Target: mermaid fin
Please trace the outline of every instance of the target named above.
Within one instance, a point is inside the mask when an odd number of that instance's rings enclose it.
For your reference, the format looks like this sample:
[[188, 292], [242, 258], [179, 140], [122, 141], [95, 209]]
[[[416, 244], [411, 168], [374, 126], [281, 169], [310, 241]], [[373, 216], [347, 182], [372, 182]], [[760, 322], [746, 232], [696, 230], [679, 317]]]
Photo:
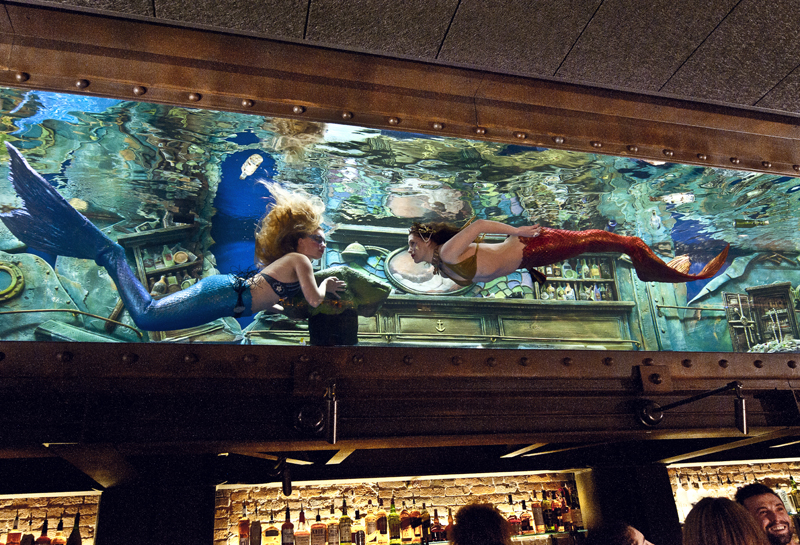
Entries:
[[679, 271], [677, 267], [685, 266], [685, 260], [674, 260], [667, 264], [660, 260], [650, 251], [646, 259], [641, 259], [641, 256], [634, 256], [634, 252], [629, 253], [633, 262], [634, 267], [640, 280], [647, 282], [665, 282], [678, 283], [710, 278], [715, 275], [726, 261], [730, 244], [724, 250], [707, 264], [700, 273], [694, 275]]
[[53, 254], [94, 260], [112, 241], [84, 216], [78, 212], [39, 174], [31, 167], [14, 146], [6, 142], [10, 157], [10, 179], [18, 194], [24, 201], [23, 207], [8, 213], [0, 213], [0, 218], [11, 232], [21, 241], [32, 248]]

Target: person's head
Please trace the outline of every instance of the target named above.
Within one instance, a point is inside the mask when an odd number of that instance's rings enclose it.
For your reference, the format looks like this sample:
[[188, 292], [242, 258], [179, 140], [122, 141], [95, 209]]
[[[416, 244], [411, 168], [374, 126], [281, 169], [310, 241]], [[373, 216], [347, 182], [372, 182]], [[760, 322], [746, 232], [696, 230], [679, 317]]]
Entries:
[[635, 528], [622, 521], [610, 521], [596, 528], [590, 530], [588, 534], [587, 545], [653, 545], [645, 539], [643, 534]]
[[683, 545], [770, 545], [764, 533], [754, 519], [744, 507], [733, 501], [726, 498], [717, 498], [707, 497], [699, 501], [692, 509], [687, 516], [683, 528]]
[[440, 222], [430, 222], [426, 223], [414, 222], [409, 229], [408, 243], [409, 247], [409, 251], [415, 263], [423, 262], [430, 262], [435, 248], [446, 242], [459, 232], [460, 229], [451, 224]]
[[321, 200], [302, 191], [290, 192], [278, 185], [265, 183], [275, 201], [268, 213], [261, 221], [256, 234], [256, 257], [260, 264], [266, 265], [291, 252], [303, 253], [313, 259], [318, 259], [322, 254], [319, 250], [320, 245], [324, 253], [324, 234], [320, 228], [325, 207]]
[[503, 515], [492, 505], [475, 503], [461, 507], [455, 515], [452, 541], [454, 545], [511, 545], [512, 528]]
[[752, 483], [737, 490], [735, 497], [736, 501], [744, 507], [760, 526], [772, 545], [784, 545], [791, 542], [793, 533], [791, 518], [779, 496], [771, 488], [759, 483]]

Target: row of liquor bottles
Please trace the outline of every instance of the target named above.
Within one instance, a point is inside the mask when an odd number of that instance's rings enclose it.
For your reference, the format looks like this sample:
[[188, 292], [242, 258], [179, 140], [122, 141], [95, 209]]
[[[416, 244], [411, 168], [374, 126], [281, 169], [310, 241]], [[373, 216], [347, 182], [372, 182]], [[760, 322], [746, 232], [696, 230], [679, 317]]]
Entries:
[[0, 535], [0, 545], [81, 545], [82, 541], [80, 531], [80, 512], [76, 513], [72, 529], [69, 535], [64, 533], [63, 512], [59, 520], [55, 534], [52, 538], [48, 535], [49, 530], [47, 517], [45, 517], [40, 533], [38, 537], [34, 535], [31, 528], [33, 519], [29, 519], [27, 533], [23, 533], [23, 531], [20, 527], [19, 512], [17, 512], [11, 529], [7, 529], [6, 535]]
[[[308, 523], [302, 504], [296, 524], [292, 522], [290, 507], [286, 505], [284, 522], [279, 527], [274, 519], [274, 512], [270, 511], [270, 518], [263, 528], [256, 509], [253, 521], [248, 517], [246, 503], [238, 523], [239, 545], [426, 545], [433, 542], [450, 541], [453, 523], [452, 508], [448, 508], [446, 525], [442, 524], [436, 507], [432, 516], [424, 502], [421, 510], [417, 509], [415, 499], [409, 509], [404, 501], [399, 512], [392, 497], [388, 513], [384, 508], [382, 499], [378, 498], [377, 510], [373, 509], [373, 502], [369, 499], [364, 517], [357, 508], [353, 517], [348, 516], [347, 500], [343, 500], [340, 514], [331, 504], [329, 517], [324, 521], [318, 508], [315, 522]], [[508, 519], [513, 535], [526, 535], [576, 531], [584, 529], [578, 495], [563, 485], [559, 491], [542, 491], [542, 500], [538, 498], [535, 491], [529, 498], [530, 511], [525, 500], [515, 503], [511, 494], [508, 499], [511, 510]]]

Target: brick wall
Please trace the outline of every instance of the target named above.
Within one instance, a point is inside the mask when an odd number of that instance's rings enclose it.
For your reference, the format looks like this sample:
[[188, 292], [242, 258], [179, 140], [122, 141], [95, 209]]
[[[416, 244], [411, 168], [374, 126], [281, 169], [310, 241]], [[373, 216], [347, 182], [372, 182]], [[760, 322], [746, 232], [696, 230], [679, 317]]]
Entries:
[[296, 523], [301, 503], [309, 523], [313, 522], [318, 508], [325, 522], [329, 514], [331, 502], [340, 510], [343, 498], [347, 499], [348, 515], [353, 516], [355, 507], [365, 513], [368, 499], [377, 507], [377, 497], [382, 498], [387, 511], [393, 494], [398, 512], [404, 500], [410, 506], [413, 497], [419, 509], [424, 502], [432, 516], [434, 508], [438, 510], [441, 521], [446, 525], [447, 509], [452, 508], [454, 512], [461, 506], [474, 502], [493, 503], [502, 513], [511, 511], [507, 503], [507, 494], [513, 494], [515, 501], [527, 500], [534, 490], [541, 499], [540, 490], [557, 490], [563, 482], [574, 481], [572, 474], [548, 473], [544, 474], [463, 478], [444, 478], [365, 482], [324, 483], [309, 485], [294, 486], [290, 497], [283, 496], [280, 483], [236, 487], [224, 486], [217, 489], [214, 545], [238, 545], [237, 525], [246, 501], [249, 518], [253, 520], [256, 506], [263, 529], [271, 511], [275, 510], [275, 518], [279, 527], [285, 517], [286, 504], [290, 506], [292, 522]]
[[28, 533], [29, 521], [32, 534], [37, 537], [41, 534], [43, 524], [46, 516], [49, 524], [48, 534], [50, 538], [54, 537], [59, 518], [63, 512], [64, 522], [64, 532], [67, 537], [72, 530], [75, 513], [80, 512], [80, 526], [83, 545], [92, 545], [94, 541], [94, 533], [100, 496], [99, 494], [69, 495], [38, 495], [27, 497], [18, 497], [0, 496], [0, 542], [5, 542], [8, 529], [12, 528], [15, 516], [19, 513], [19, 528], [24, 534]]
[[711, 496], [723, 496], [732, 499], [737, 488], [753, 482], [759, 482], [774, 489], [782, 487], [787, 491], [790, 485], [790, 475], [800, 482], [800, 460], [791, 462], [738, 464], [734, 465], [711, 465], [668, 468], [673, 490], [673, 494], [677, 494], [679, 478], [682, 488], [687, 492], [691, 490], [702, 495]]

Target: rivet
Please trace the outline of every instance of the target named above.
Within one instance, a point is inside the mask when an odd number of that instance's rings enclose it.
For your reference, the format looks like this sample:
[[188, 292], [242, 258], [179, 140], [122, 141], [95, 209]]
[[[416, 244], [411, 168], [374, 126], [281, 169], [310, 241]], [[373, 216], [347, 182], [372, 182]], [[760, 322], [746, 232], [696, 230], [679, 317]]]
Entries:
[[791, 167], [796, 171], [800, 171], [800, 165], [796, 164]]
[[670, 149], [665, 149], [661, 151], [665, 156], [669, 157], [673, 157], [674, 155], [674, 151]]
[[138, 355], [133, 353], [127, 353], [122, 356], [122, 361], [123, 363], [128, 365], [135, 364], [138, 360]]
[[202, 96], [200, 93], [193, 92], [188, 95], [188, 100], [193, 102], [197, 102], [201, 100]]
[[525, 367], [529, 364], [529, 359], [526, 357], [522, 357], [519, 361], [519, 365]]
[[[794, 360], [790, 360], [787, 362], [787, 366], [792, 369], [795, 369], [797, 366], [797, 362]], [[2, 359], [1, 357], [0, 360]], [[1, 352], [0, 354], [2, 354]]]
[[634, 145], [631, 145], [627, 146], [628, 151], [634, 153], [638, 152], [639, 150], [638, 146]]
[[306, 110], [306, 108], [302, 106], [298, 105], [295, 105], [292, 110], [294, 114], [298, 115], [303, 114]]
[[359, 354], [355, 354], [357, 355], [353, 355], [352, 360], [353, 363], [355, 364], [359, 364], [363, 363], [363, 355]]
[[432, 124], [432, 128], [436, 130], [441, 130], [445, 127], [444, 126], [442, 123], [438, 122], [435, 122], [433, 123]]
[[302, 363], [308, 363], [310, 360], [309, 356], [304, 354], [299, 357], [299, 361]]
[[138, 85], [133, 87], [132, 91], [134, 95], [139, 96], [143, 95], [147, 92], [147, 88], [144, 86], [138, 86]]
[[681, 363], [683, 367], [688, 368], [692, 367], [693, 363], [692, 364], [692, 360], [688, 359], [684, 359]]
[[765, 168], [772, 168], [772, 163], [768, 161], [762, 161], [762, 166]]
[[79, 89], [83, 89], [89, 86], [90, 82], [89, 81], [84, 79], [80, 79], [75, 82], [75, 86]]
[[740, 159], [736, 157], [731, 157], [730, 160], [731, 163], [736, 165], [740, 164]]
[[474, 130], [475, 133], [479, 135], [485, 135], [486, 133], [486, 128], [482, 127], [476, 127]]
[[403, 363], [406, 365], [411, 365], [413, 362], [413, 357], [410, 355], [405, 355], [403, 359]]
[[494, 357], [490, 357], [486, 359], [486, 362], [485, 362], [488, 367], [494, 367], [496, 364], [496, 360]]
[[552, 139], [555, 143], [559, 145], [564, 144], [565, 140], [564, 138], [560, 136], [555, 136], [557, 137], [553, 137]]
[[341, 113], [341, 118], [344, 120], [348, 120], [352, 118], [353, 116], [352, 112], [346, 111], [345, 111]]
[[243, 358], [244, 363], [249, 364], [253, 364], [257, 363], [258, 359], [257, 355], [251, 354], [246, 354]]
[[644, 366], [649, 366], [653, 365], [654, 361], [652, 358], [645, 358], [642, 362]]
[[67, 351], [63, 351], [56, 354], [56, 359], [58, 362], [65, 363], [71, 362], [73, 358], [73, 354]]
[[391, 125], [397, 125], [400, 123], [400, 119], [396, 117], [391, 117], [388, 119], [388, 123]]
[[243, 99], [241, 102], [242, 107], [249, 108], [253, 107], [254, 105], [254, 101], [250, 99]]
[[707, 154], [702, 153], [698, 153], [697, 156], [698, 159], [704, 161], [708, 159], [708, 158]]
[[458, 366], [462, 364], [463, 362], [462, 358], [459, 356], [453, 356], [452, 360], [452, 364]]
[[763, 368], [764, 364], [762, 360], [755, 360], [753, 363], [756, 368]]
[[603, 142], [596, 141], [592, 141], [591, 144], [592, 147], [597, 148], [601, 148], [603, 144], [601, 143]]
[[562, 359], [562, 364], [565, 366], [569, 366], [572, 364], [572, 360], [570, 357], [566, 357]]
[[602, 360], [603, 365], [610, 366], [614, 364], [614, 359], [610, 357], [607, 357]]
[[30, 74], [29, 74], [25, 72], [17, 72], [15, 75], [15, 80], [20, 83], [27, 81], [30, 77]]
[[663, 383], [663, 380], [660, 374], [656, 373], [652, 373], [648, 378], [650, 382], [654, 384], [659, 385]]
[[728, 360], [722, 359], [718, 361], [718, 363], [721, 368], [727, 368], [729, 367], [729, 363]]
[[519, 131], [513, 133], [513, 136], [518, 139], [523, 140], [527, 138], [527, 134], [523, 132]]
[[195, 363], [198, 361], [198, 357], [194, 354], [189, 353], [191, 354], [186, 354], [183, 359], [184, 359], [184, 363], [190, 364]]

